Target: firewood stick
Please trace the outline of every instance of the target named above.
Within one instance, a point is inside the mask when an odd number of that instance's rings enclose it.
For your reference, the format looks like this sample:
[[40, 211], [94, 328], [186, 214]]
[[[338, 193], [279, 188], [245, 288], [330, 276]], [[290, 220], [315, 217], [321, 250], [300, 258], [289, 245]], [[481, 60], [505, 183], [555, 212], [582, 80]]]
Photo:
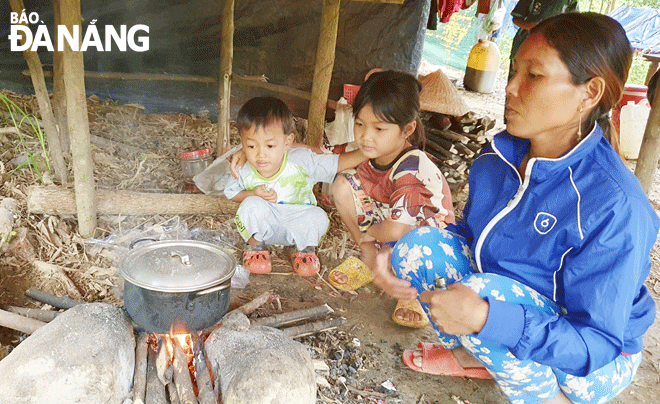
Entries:
[[160, 381], [157, 372], [156, 366], [157, 352], [149, 346], [147, 357], [147, 364], [146, 387], [145, 404], [167, 404], [165, 389], [165, 386]]
[[467, 143], [470, 139], [466, 136], [449, 130], [438, 130], [430, 128], [426, 128], [429, 134], [436, 137], [440, 137], [453, 142]]
[[344, 318], [334, 318], [336, 319], [324, 320], [305, 324], [298, 326], [291, 327], [282, 329], [285, 333], [292, 338], [297, 338], [313, 334], [321, 331], [333, 329], [343, 324], [345, 320]]
[[166, 387], [166, 389], [168, 393], [170, 401], [170, 404], [181, 404], [180, 400], [179, 399], [177, 391], [173, 381], [169, 383], [168, 383]]
[[166, 338], [162, 336], [157, 336], [157, 350], [156, 369], [158, 378], [163, 385], [167, 385], [172, 382], [173, 378], [173, 370], [171, 364], [170, 354], [167, 348], [166, 343]]
[[427, 136], [426, 140], [426, 144], [433, 144], [446, 150], [449, 151], [454, 144], [455, 142], [446, 139], [441, 137], [435, 136]]
[[236, 311], [248, 315], [255, 311], [258, 308], [264, 304], [271, 298], [272, 292], [270, 291], [266, 291], [249, 302], [231, 311]]
[[327, 315], [333, 313], [334, 311], [331, 307], [326, 304], [314, 307], [290, 312], [277, 314], [270, 316], [256, 319], [251, 321], [251, 325], [256, 325], [274, 327], [275, 328], [298, 321]]
[[461, 143], [454, 143], [454, 146], [459, 152], [461, 154], [468, 157], [472, 157], [474, 156], [474, 152]]
[[68, 309], [75, 306], [80, 304], [84, 304], [86, 302], [79, 301], [72, 299], [67, 295], [61, 297], [55, 296], [37, 289], [33, 288], [29, 288], [26, 292], [27, 296], [46, 304], [63, 309]]
[[447, 159], [454, 157], [456, 155], [451, 150], [453, 143], [447, 141], [443, 139], [432, 138], [428, 137], [425, 144], [428, 149], [435, 152], [441, 156]]
[[135, 365], [133, 379], [133, 400], [134, 404], [144, 404], [145, 401], [147, 364], [148, 336], [147, 332], [140, 332], [136, 341]]
[[12, 306], [7, 306], [4, 310], [14, 313], [27, 317], [41, 321], [45, 322], [49, 322], [53, 320], [60, 312], [56, 311], [28, 308]]
[[204, 349], [204, 341], [199, 334], [193, 332], [192, 336], [193, 348], [193, 353], [195, 368], [195, 374], [198, 391], [197, 398], [200, 404], [215, 404], [218, 402], [214, 392], [210, 373], [207, 365], [206, 356]]
[[174, 383], [181, 404], [198, 404], [194, 391], [191, 377], [188, 366], [187, 356], [183, 349], [180, 345], [177, 338], [172, 338], [173, 351], [173, 359], [172, 363]]
[[26, 334], [31, 334], [43, 326], [47, 324], [47, 323], [34, 319], [30, 318], [14, 313], [9, 312], [4, 310], [0, 310], [0, 326], [8, 328], [19, 331]]

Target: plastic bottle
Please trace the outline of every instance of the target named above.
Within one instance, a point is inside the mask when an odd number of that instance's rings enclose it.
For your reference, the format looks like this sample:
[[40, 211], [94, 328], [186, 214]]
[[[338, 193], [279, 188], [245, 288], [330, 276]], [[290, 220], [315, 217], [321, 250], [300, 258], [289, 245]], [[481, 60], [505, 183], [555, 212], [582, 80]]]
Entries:
[[624, 157], [628, 159], [637, 159], [639, 152], [650, 110], [647, 104], [643, 102], [638, 104], [633, 101], [628, 101], [628, 103], [621, 108], [620, 119], [620, 150]]
[[478, 43], [473, 46], [469, 54], [464, 79], [464, 85], [467, 90], [483, 93], [492, 93], [494, 89], [496, 79], [501, 57], [497, 44], [489, 40], [479, 39]]

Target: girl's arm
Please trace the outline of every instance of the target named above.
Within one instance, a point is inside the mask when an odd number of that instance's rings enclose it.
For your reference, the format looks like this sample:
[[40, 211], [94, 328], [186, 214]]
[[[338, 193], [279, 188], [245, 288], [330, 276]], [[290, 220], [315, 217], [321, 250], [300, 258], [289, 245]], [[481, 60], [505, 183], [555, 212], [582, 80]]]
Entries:
[[360, 164], [368, 160], [368, 158], [358, 149], [350, 152], [341, 153], [339, 156], [337, 172], [341, 172], [347, 169], [356, 167]]

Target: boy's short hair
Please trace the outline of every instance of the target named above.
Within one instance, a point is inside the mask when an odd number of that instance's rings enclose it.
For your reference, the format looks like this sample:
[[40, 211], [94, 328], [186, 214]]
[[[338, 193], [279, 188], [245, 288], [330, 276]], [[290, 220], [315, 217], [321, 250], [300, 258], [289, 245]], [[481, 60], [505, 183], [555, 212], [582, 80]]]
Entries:
[[295, 128], [291, 111], [285, 103], [279, 99], [274, 97], [254, 97], [246, 102], [239, 110], [237, 118], [237, 125], [239, 130], [239, 134], [244, 130], [249, 130], [253, 125], [257, 129], [275, 122], [280, 122], [285, 136], [294, 133]]

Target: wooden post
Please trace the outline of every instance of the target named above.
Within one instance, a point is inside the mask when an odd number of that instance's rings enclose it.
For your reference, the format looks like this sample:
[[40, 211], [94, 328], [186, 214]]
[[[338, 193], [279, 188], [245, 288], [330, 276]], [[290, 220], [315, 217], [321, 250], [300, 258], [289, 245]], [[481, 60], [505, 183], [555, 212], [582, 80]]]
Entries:
[[646, 126], [636, 166], [635, 173], [647, 195], [649, 194], [652, 188], [654, 176], [660, 155], [660, 96], [656, 96], [654, 100]]
[[308, 132], [309, 136], [306, 143], [311, 146], [318, 147], [322, 146], [323, 132], [324, 128], [326, 108], [335, 57], [335, 52], [341, 0], [323, 0], [323, 6], [321, 18], [321, 25], [316, 57], [308, 119]]
[[[63, 56], [63, 52], [54, 51], [53, 54], [53, 90], [52, 105], [55, 118], [59, 131], [59, 138], [62, 150], [65, 153], [70, 152], [69, 132], [66, 111], [66, 97], [64, 85]], [[60, 0], [53, 0], [55, 26], [61, 25], [61, 14], [60, 16], [61, 7]], [[54, 48], [58, 49], [58, 39], [56, 35], [54, 38]]]
[[230, 149], [230, 103], [233, 56], [234, 15], [234, 0], [224, 0], [224, 5], [222, 15], [221, 64], [220, 68], [218, 114], [218, 137], [216, 147], [216, 155], [220, 156]]
[[[71, 150], [74, 174], [74, 185], [79, 229], [78, 233], [85, 238], [93, 236], [97, 224], [96, 209], [95, 188], [91, 150], [84, 77], [83, 54], [79, 51], [73, 51], [68, 44], [64, 44], [63, 49], [62, 61], [64, 76], [68, 123], [71, 140]], [[80, 0], [61, 0], [61, 8], [60, 15], [63, 25], [72, 33], [74, 26], [81, 26]]]
[[[53, 166], [56, 180], [64, 185], [67, 181], [68, 177], [68, 172], [62, 151], [60, 138], [45, 82], [44, 74], [41, 62], [37, 52], [29, 49], [23, 50], [23, 55], [28, 65], [43, 124], [48, 145], [48, 153]], [[25, 8], [23, 4], [23, 0], [10, 0], [12, 10], [20, 15]], [[21, 44], [25, 44], [25, 38], [21, 38]]]

